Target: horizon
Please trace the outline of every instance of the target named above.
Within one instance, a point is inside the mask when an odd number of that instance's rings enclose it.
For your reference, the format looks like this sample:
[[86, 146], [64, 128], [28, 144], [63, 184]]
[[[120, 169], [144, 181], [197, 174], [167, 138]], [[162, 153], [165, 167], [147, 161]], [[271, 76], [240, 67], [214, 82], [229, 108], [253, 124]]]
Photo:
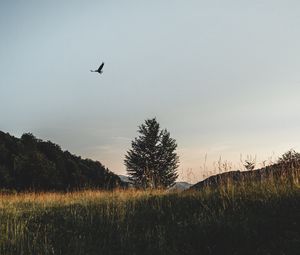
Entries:
[[[267, 160], [274, 160], [289, 149], [300, 150], [299, 115], [300, 76], [299, 72], [300, 36], [297, 29], [300, 24], [299, 1], [265, 1], [239, 2], [232, 0], [224, 2], [218, 1], [193, 1], [186, 3], [174, 0], [171, 4], [164, 1], [134, 1], [123, 3], [116, 1], [90, 1], [87, 5], [75, 0], [71, 5], [66, 2], [52, 1], [0, 2], [0, 30], [1, 34], [0, 49], [0, 99], [1, 131], [19, 137], [26, 132], [31, 132], [38, 138], [51, 141], [74, 154], [99, 161], [116, 174], [126, 174], [123, 159], [137, 133], [138, 126], [147, 118], [156, 117], [162, 128], [166, 128], [177, 142], [180, 161], [178, 181], [183, 180], [190, 169], [195, 173], [195, 182], [202, 179], [204, 170], [214, 172], [213, 163], [220, 159], [231, 162], [234, 167], [241, 167], [240, 154], [245, 159], [249, 156], [256, 157], [258, 163]], [[101, 61], [105, 62], [102, 75], [91, 73], [89, 69], [97, 69]]]

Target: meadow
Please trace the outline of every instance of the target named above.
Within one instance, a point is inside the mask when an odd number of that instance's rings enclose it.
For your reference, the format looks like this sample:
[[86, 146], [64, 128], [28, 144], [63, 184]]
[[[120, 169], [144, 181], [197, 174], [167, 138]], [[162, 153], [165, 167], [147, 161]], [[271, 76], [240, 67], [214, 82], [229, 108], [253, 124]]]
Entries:
[[300, 172], [292, 170], [287, 174], [278, 179], [268, 178], [255, 182], [246, 181], [237, 185], [229, 182], [225, 184], [214, 188], [207, 187], [199, 191], [171, 192], [160, 190], [141, 191], [137, 190], [118, 190], [110, 191], [88, 190], [69, 193], [22, 193], [10, 194], [3, 192], [0, 196], [0, 255], [29, 254], [65, 254], [91, 254], [245, 254], [299, 254], [300, 246]]

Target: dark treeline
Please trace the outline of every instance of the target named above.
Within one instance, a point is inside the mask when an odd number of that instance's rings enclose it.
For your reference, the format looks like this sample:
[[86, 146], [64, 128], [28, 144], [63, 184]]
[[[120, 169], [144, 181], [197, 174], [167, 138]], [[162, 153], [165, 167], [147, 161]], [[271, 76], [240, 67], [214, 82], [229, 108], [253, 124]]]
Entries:
[[120, 178], [111, 172], [99, 162], [81, 158], [61, 149], [60, 146], [48, 141], [43, 141], [34, 137], [31, 133], [23, 134], [21, 138], [16, 138], [8, 134], [0, 131], [0, 189], [13, 189], [18, 191], [27, 190], [41, 191], [52, 190], [73, 190], [85, 188], [92, 188], [111, 189], [122, 185]]

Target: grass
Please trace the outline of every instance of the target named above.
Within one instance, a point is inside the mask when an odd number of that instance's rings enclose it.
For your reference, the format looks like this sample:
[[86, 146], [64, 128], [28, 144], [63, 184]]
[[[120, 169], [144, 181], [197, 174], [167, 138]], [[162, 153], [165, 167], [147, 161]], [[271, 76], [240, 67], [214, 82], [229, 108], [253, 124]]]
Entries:
[[245, 182], [235, 186], [229, 182], [217, 188], [206, 188], [200, 191], [177, 193], [170, 193], [158, 190], [154, 191], [117, 190], [112, 192], [96, 191], [90, 190], [71, 193], [36, 193], [0, 194], [0, 255], [29, 254], [86, 254], [223, 254], [299, 254], [300, 246], [300, 196], [299, 175], [294, 173], [290, 176], [277, 179], [269, 179], [262, 182]]

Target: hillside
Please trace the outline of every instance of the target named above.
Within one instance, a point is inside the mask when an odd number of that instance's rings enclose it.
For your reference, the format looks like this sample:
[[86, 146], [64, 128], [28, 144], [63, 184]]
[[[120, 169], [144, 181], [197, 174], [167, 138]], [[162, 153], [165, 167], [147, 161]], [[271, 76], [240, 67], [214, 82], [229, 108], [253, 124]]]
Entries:
[[274, 181], [279, 181], [280, 179], [288, 177], [293, 178], [293, 176], [298, 176], [300, 172], [300, 162], [297, 160], [293, 160], [295, 161], [277, 163], [263, 168], [250, 171], [241, 171], [239, 170], [226, 172], [211, 176], [202, 181], [199, 182], [192, 186], [189, 190], [200, 190], [208, 187], [211, 188], [217, 188], [217, 187], [231, 184], [236, 185], [243, 185], [246, 183], [262, 183], [267, 181], [271, 179]]
[[63, 151], [60, 146], [49, 141], [45, 141], [35, 138], [31, 133], [23, 134], [21, 138], [14, 137], [9, 134], [0, 131], [0, 189], [29, 190], [72, 190], [84, 188], [93, 188], [110, 189], [122, 185], [120, 178], [106, 168], [99, 162], [88, 159], [82, 159], [81, 157], [74, 155], [67, 151]]

